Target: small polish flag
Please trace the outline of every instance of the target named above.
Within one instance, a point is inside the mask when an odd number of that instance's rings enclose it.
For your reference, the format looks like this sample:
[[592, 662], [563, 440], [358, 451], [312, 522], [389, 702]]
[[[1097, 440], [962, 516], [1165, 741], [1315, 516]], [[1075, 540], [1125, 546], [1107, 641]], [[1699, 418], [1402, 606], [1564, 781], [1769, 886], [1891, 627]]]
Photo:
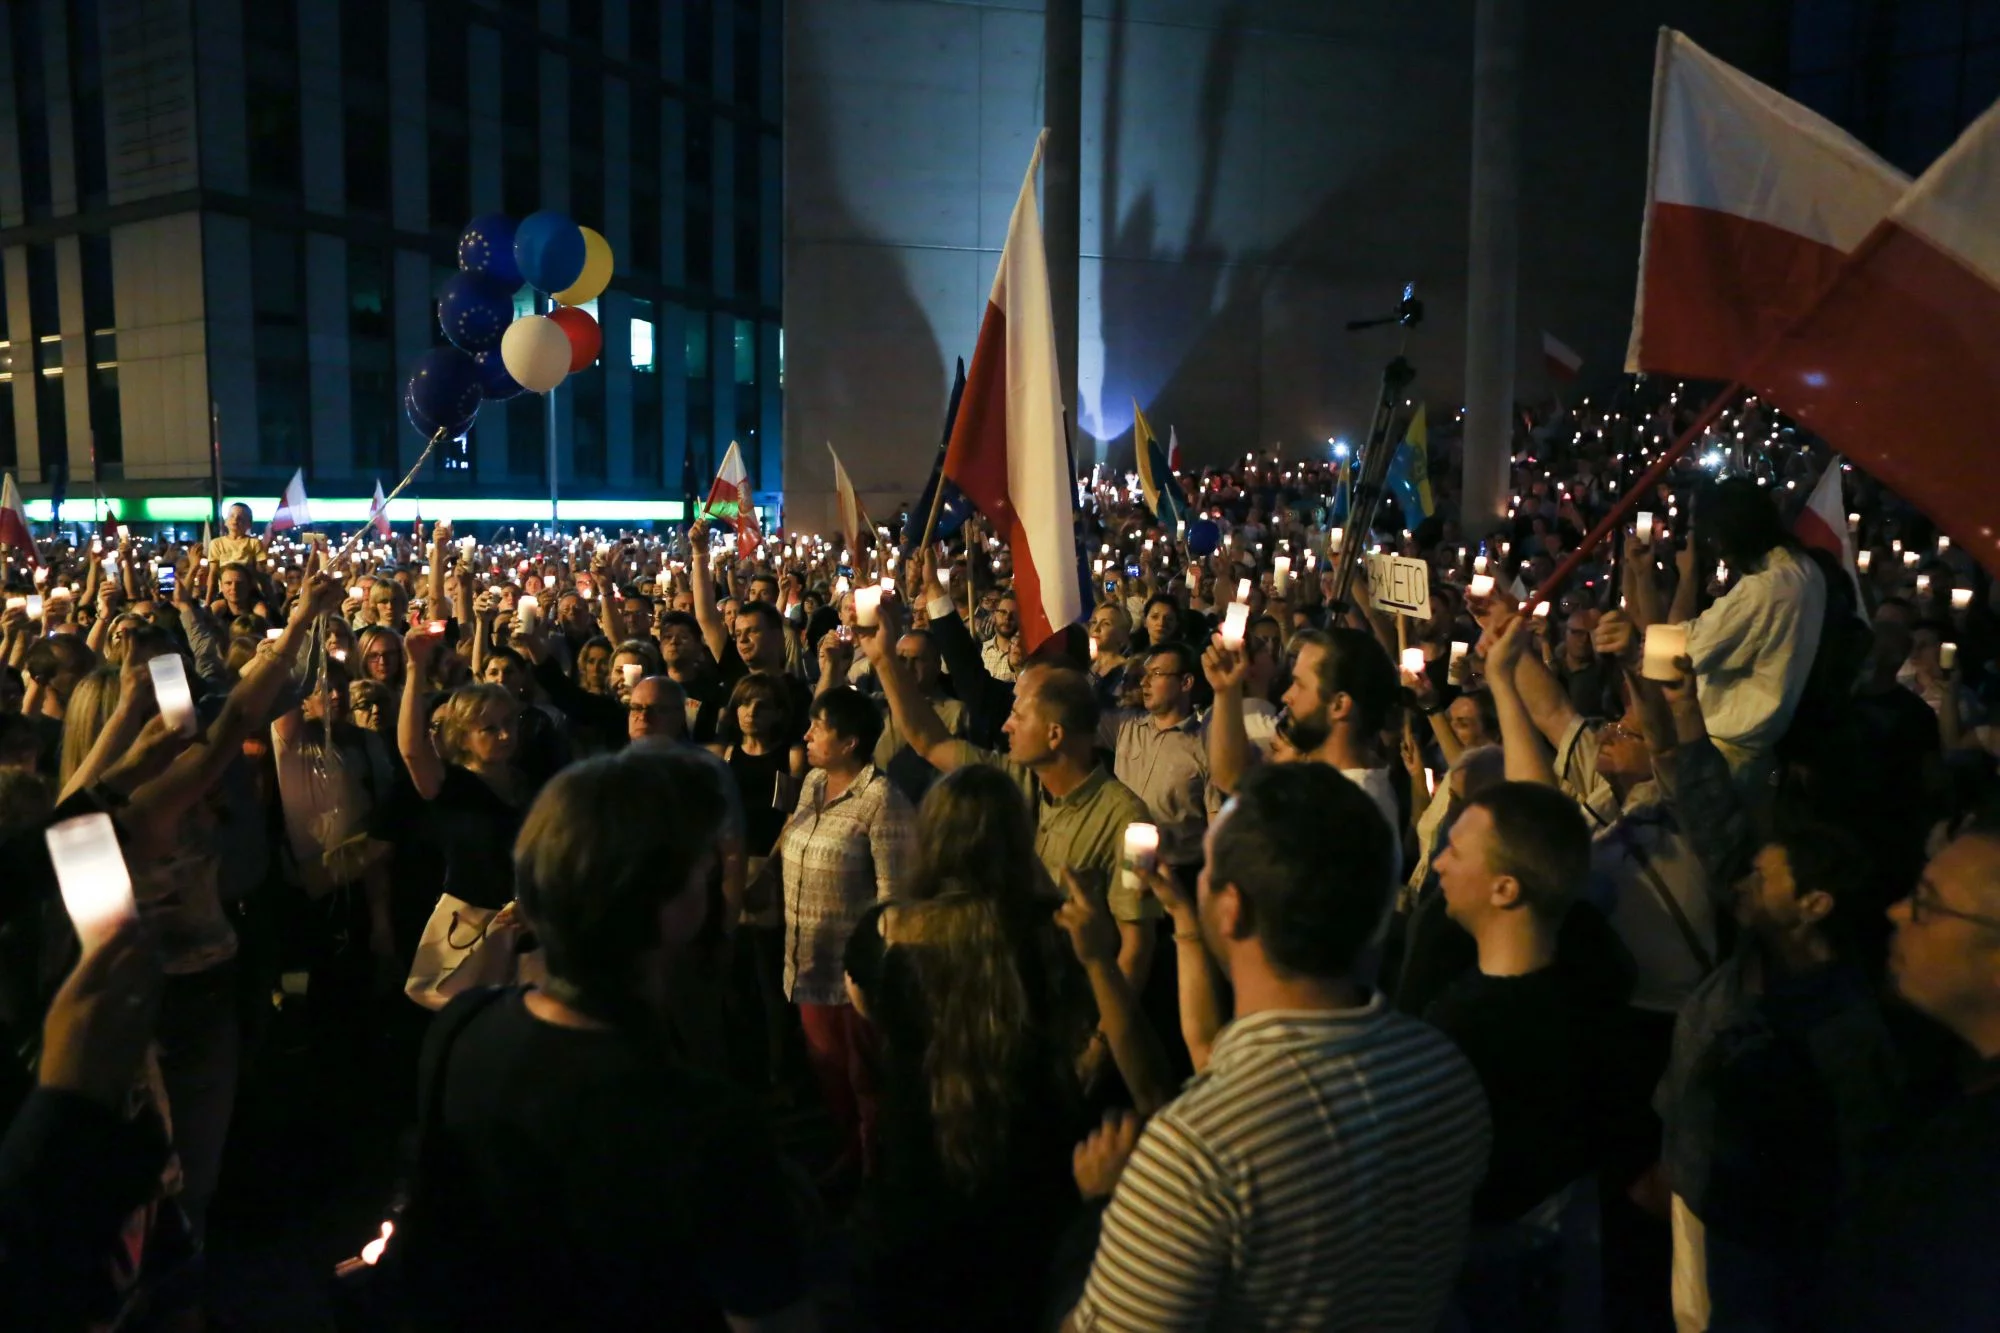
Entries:
[[285, 488], [278, 508], [265, 534], [266, 539], [277, 532], [297, 527], [303, 528], [311, 525], [308, 501], [304, 485], [302, 469], [297, 469]]
[[18, 551], [30, 566], [38, 566], [37, 554], [22, 499], [13, 474], [9, 472], [0, 481], [0, 545]]
[[386, 512], [386, 501], [378, 478], [375, 482], [370, 513], [370, 525], [386, 540], [392, 537], [391, 525]]
[[750, 559], [761, 537], [746, 471], [737, 442], [732, 441], [719, 469], [703, 509], [709, 518], [726, 521], [734, 525], [740, 559]]
[[1582, 362], [1581, 356], [1574, 350], [1545, 330], [1542, 336], [1547, 371], [1552, 378], [1565, 383], [1573, 382], [1578, 378]]
[[1840, 455], [1834, 454], [1794, 524], [1794, 532], [1801, 543], [1838, 558], [1854, 583], [1857, 608], [1866, 616], [1866, 603], [1862, 598], [1854, 547], [1846, 519], [1842, 485], [1843, 464]]

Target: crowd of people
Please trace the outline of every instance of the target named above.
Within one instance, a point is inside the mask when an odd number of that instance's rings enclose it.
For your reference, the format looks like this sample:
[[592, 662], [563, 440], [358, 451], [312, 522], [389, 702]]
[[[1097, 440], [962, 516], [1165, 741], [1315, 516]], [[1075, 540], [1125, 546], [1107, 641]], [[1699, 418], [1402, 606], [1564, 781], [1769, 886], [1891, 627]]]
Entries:
[[[977, 520], [927, 546], [922, 513], [877, 532], [739, 543], [707, 522], [658, 533], [255, 535], [244, 507], [205, 545], [107, 531], [10, 552], [0, 631], [0, 1019], [14, 1057], [0, 1063], [0, 1326], [197, 1328], [221, 1302], [205, 1249], [248, 1068], [284, 1033], [318, 1115], [281, 1146], [308, 1162], [367, 1132], [399, 1143], [398, 1185], [327, 1287], [349, 1327], [958, 1330], [1970, 1330], [2000, 1328], [2000, 608], [1991, 578], [1891, 493], [1848, 475], [1855, 570], [1792, 535], [1826, 452], [1753, 403], [1737, 406], [1548, 601], [1535, 593], [1699, 405], [1639, 383], [1614, 400], [1523, 413], [1506, 527], [1461, 533], [1451, 427], [1433, 428], [1429, 465], [1439, 514], [1360, 528], [1340, 459], [1257, 457], [1181, 479], [1213, 550], [1113, 476], [1080, 497], [1086, 621], [1029, 647], [1005, 536]], [[46, 847], [51, 825], [101, 812], [117, 827], [138, 911], [103, 945], [79, 946]], [[1349, 544], [1424, 560], [1429, 618], [1395, 615], [1335, 572]], [[150, 664], [171, 656], [193, 686], [195, 724], [171, 719]]]

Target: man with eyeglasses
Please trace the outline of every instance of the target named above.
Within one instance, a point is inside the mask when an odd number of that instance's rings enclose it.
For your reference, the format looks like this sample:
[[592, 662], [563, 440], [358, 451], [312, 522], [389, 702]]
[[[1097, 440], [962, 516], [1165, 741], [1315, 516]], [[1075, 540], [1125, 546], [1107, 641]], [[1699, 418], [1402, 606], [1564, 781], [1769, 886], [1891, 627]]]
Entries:
[[1106, 712], [1100, 721], [1099, 744], [1114, 754], [1113, 775], [1140, 797], [1160, 832], [1158, 863], [1176, 876], [1190, 893], [1202, 861], [1202, 840], [1215, 803], [1210, 797], [1208, 747], [1203, 726], [1192, 705], [1197, 664], [1191, 647], [1172, 641], [1148, 652], [1143, 661], [1140, 689], [1141, 709]]
[[1839, 1330], [1968, 1330], [1993, 1328], [2000, 1317], [2000, 826], [1987, 821], [1960, 836], [1931, 859], [1913, 893], [1888, 912], [1895, 929], [1889, 960], [1890, 976], [1901, 998], [1952, 1032], [1970, 1048], [1959, 1095], [1900, 1138], [1901, 1150], [1860, 1194], [1829, 1272], [1835, 1279], [1824, 1326]]

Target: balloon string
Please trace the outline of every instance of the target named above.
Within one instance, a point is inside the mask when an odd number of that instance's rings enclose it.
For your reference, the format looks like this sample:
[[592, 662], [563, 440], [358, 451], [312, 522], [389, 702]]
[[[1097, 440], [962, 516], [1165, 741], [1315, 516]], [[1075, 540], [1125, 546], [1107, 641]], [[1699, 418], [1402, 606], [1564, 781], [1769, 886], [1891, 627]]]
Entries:
[[370, 521], [359, 528], [328, 563], [329, 570], [339, 565], [356, 547], [371, 528], [373, 519], [386, 514], [389, 504], [410, 486], [441, 440], [448, 438], [447, 431], [441, 428], [431, 438], [411, 469], [384, 499], [381, 508], [370, 514]]

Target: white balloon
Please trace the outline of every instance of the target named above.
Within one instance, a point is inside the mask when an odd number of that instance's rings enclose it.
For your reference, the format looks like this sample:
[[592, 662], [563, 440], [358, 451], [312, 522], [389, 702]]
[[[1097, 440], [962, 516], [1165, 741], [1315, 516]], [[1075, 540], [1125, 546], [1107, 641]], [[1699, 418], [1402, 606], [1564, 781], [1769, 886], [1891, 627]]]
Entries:
[[571, 343], [559, 325], [543, 315], [528, 315], [515, 319], [505, 330], [500, 347], [502, 361], [509, 375], [524, 388], [532, 392], [545, 393], [558, 386], [568, 374], [571, 357]]

